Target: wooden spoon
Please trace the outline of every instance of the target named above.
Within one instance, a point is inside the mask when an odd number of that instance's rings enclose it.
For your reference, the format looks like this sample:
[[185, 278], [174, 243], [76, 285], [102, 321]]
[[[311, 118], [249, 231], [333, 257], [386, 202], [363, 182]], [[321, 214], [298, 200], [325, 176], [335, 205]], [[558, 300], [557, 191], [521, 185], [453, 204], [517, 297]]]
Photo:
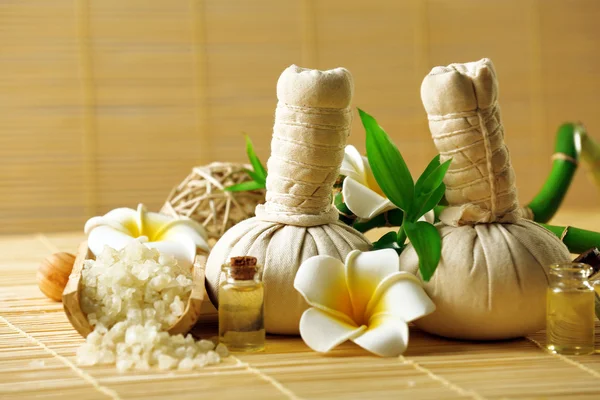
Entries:
[[[89, 249], [86, 240], [79, 247], [71, 275], [65, 288], [62, 295], [62, 301], [66, 315], [74, 328], [84, 337], [85, 337], [93, 331], [93, 327], [89, 323], [86, 316], [81, 308], [80, 293], [82, 289], [81, 276], [85, 260], [96, 258]], [[184, 312], [174, 324], [168, 329], [168, 333], [172, 335], [188, 333], [197, 321], [200, 315], [201, 306], [205, 295], [205, 267], [207, 256], [203, 254], [196, 256], [193, 268], [193, 287]]]

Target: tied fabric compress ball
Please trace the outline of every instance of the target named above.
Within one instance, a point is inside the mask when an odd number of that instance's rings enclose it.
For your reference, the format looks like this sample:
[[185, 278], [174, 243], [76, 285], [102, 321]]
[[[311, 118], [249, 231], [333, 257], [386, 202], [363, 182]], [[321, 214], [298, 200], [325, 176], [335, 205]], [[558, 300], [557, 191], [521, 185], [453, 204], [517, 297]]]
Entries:
[[302, 296], [292, 287], [297, 270], [304, 261], [315, 255], [327, 255], [342, 261], [353, 249], [367, 251], [371, 244], [361, 233], [338, 221], [338, 211], [332, 206], [331, 193], [343, 159], [346, 140], [350, 132], [351, 114], [350, 104], [353, 91], [352, 77], [346, 69], [341, 68], [325, 71], [312, 70], [291, 66], [282, 73], [277, 85], [278, 102], [268, 168], [266, 204], [257, 206], [256, 217], [244, 221], [229, 229], [215, 245], [208, 259], [206, 272], [208, 293], [213, 303], [218, 304], [218, 288], [223, 275], [220, 267], [234, 256], [254, 256], [263, 267], [263, 280], [265, 287], [265, 326], [268, 333], [298, 334], [300, 318], [308, 306]]
[[[443, 336], [464, 339], [489, 340], [519, 337], [543, 329], [545, 321], [547, 275], [550, 264], [570, 261], [569, 251], [559, 239], [543, 227], [521, 217], [518, 205], [514, 173], [505, 143], [498, 102], [498, 85], [494, 68], [490, 60], [484, 59], [477, 62], [437, 67], [424, 79], [421, 90], [422, 100], [429, 119], [429, 127], [442, 163], [452, 157], [451, 165], [444, 180], [449, 207], [442, 212], [437, 227], [442, 239], [441, 260], [431, 280], [423, 285], [436, 306], [435, 312], [415, 322], [422, 330]], [[400, 269], [417, 274], [418, 269], [418, 257], [413, 247], [409, 246], [400, 256]]]

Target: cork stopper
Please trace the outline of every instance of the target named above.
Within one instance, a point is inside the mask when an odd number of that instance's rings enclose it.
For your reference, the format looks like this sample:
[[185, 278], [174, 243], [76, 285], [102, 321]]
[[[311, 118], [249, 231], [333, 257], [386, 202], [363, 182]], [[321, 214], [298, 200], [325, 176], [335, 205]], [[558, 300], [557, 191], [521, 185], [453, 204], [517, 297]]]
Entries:
[[230, 274], [234, 279], [239, 280], [252, 280], [258, 270], [257, 261], [256, 257], [248, 256], [238, 256], [236, 257], [231, 257], [230, 262]]
[[574, 263], [584, 263], [590, 265], [593, 269], [592, 276], [596, 276], [600, 271], [600, 251], [596, 246], [586, 251], [573, 260]]

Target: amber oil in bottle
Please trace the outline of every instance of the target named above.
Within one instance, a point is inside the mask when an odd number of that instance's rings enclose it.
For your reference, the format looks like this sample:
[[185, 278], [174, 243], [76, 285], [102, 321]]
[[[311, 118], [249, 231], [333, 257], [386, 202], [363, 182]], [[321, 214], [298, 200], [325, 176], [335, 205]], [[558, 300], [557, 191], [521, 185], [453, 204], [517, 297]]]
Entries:
[[593, 270], [589, 265], [581, 263], [552, 264], [549, 271], [549, 286], [547, 290], [547, 325], [546, 329], [547, 341], [547, 348], [554, 353], [572, 355], [590, 354], [594, 352], [594, 305], [595, 295], [594, 288], [588, 279]]
[[221, 281], [219, 288], [219, 340], [232, 351], [260, 351], [264, 349], [265, 343], [264, 312], [264, 289], [260, 274], [260, 268], [257, 264], [257, 258], [245, 256], [231, 258], [231, 263], [222, 265], [222, 270], [225, 275], [225, 279]]

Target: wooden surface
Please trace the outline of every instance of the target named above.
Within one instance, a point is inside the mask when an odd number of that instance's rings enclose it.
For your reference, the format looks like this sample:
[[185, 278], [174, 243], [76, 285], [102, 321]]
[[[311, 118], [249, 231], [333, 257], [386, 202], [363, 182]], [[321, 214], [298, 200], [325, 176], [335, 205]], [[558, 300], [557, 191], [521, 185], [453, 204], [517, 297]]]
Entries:
[[[433, 66], [491, 57], [499, 74], [501, 108], [522, 202], [529, 202], [548, 174], [556, 128], [566, 120], [583, 120], [593, 137], [600, 140], [600, 115], [597, 104], [600, 87], [598, 40], [600, 36], [600, 2], [593, 0], [516, 0], [494, 1], [464, 0], [151, 0], [0, 0], [0, 221], [0, 234], [79, 229], [86, 219], [120, 206], [134, 207], [142, 201], [153, 210], [159, 209], [173, 187], [186, 177], [193, 166], [215, 161], [246, 161], [242, 132], [250, 134], [263, 161], [268, 157], [275, 104], [275, 85], [281, 70], [293, 63], [312, 68], [346, 67], [353, 73], [356, 89], [353, 104], [374, 115], [399, 146], [412, 172], [417, 176], [435, 154], [419, 92], [421, 81]], [[600, 203], [598, 191], [588, 192], [585, 175], [580, 172], [567, 199], [567, 205], [592, 207]], [[356, 113], [350, 142], [364, 151], [365, 135]]]
[[[63, 233], [1, 237], [0, 242], [0, 398], [89, 399], [254, 399], [368, 399], [399, 398], [422, 399], [563, 398], [600, 398], [600, 354], [575, 357], [552, 355], [544, 351], [544, 333], [540, 332], [519, 340], [482, 343], [453, 341], [431, 336], [412, 328], [408, 352], [399, 358], [377, 358], [348, 342], [328, 355], [314, 353], [297, 337], [269, 336], [265, 353], [237, 354], [220, 365], [193, 372], [155, 372], [118, 374], [113, 366], [79, 368], [74, 362], [75, 350], [84, 341], [70, 325], [60, 304], [46, 299], [36, 287], [35, 272], [39, 261], [52, 252], [61, 251], [75, 252], [83, 237], [80, 233]], [[555, 219], [555, 223], [569, 223], [591, 229], [600, 227], [600, 210], [588, 213], [564, 211]], [[208, 315], [195, 330], [206, 338], [216, 335], [216, 325]]]

